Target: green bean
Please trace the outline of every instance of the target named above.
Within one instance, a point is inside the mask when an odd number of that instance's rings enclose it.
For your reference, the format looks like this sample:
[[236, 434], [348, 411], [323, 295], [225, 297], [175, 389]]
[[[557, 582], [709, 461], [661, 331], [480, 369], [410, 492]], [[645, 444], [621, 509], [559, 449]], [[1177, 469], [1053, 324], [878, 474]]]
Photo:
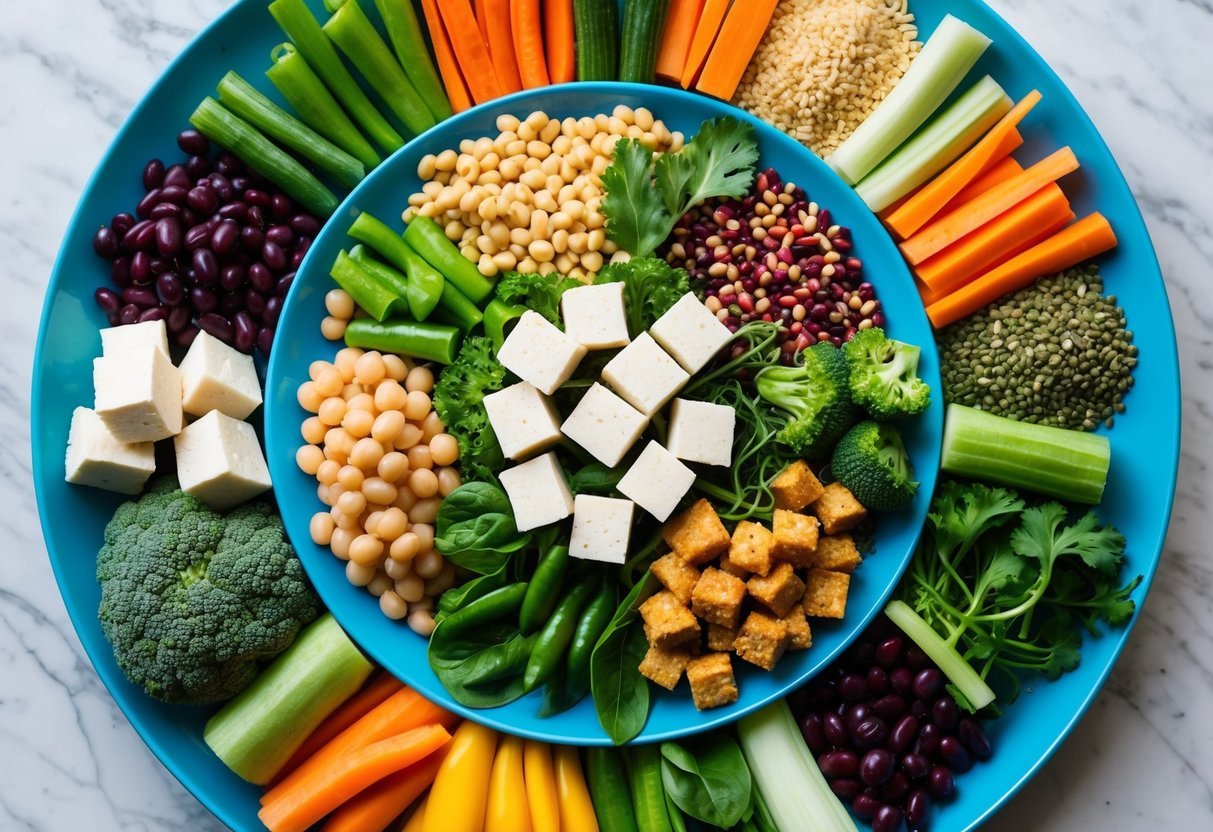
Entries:
[[639, 832], [621, 750], [607, 747], [594, 746], [586, 749], [586, 771], [589, 790], [601, 832]]
[[401, 235], [370, 214], [362, 212], [347, 231], [350, 236], [368, 245], [408, 276], [410, 287], [408, 298], [410, 310], [418, 321], [426, 320], [441, 301], [445, 281], [442, 275], [413, 250]]
[[557, 544], [545, 552], [531, 579], [529, 591], [520, 611], [520, 630], [525, 635], [538, 631], [549, 618], [560, 596], [559, 591], [562, 585], [569, 561], [569, 551], [567, 546]]
[[528, 586], [526, 582], [520, 582], [492, 591], [460, 610], [451, 613], [444, 622], [445, 634], [455, 634], [494, 621], [507, 617], [515, 613], [521, 605]]
[[486, 334], [490, 337], [495, 350], [499, 350], [504, 343], [507, 325], [518, 320], [528, 309], [523, 305], [507, 303], [498, 299], [493, 299], [484, 310], [484, 325]]
[[593, 574], [587, 574], [562, 598], [539, 634], [524, 674], [524, 688], [529, 691], [536, 689], [550, 678], [559, 666], [571, 640], [579, 618], [595, 587], [597, 577]]
[[609, 581], [604, 581], [598, 592], [589, 603], [577, 624], [567, 655], [566, 676], [568, 686], [580, 692], [589, 690], [590, 682], [590, 661], [593, 650], [602, 634], [610, 623], [617, 606], [615, 586]]
[[434, 314], [434, 319], [441, 323], [445, 323], [460, 327], [465, 333], [469, 332], [483, 321], [484, 316], [480, 309], [450, 283], [444, 280], [439, 304]]
[[338, 255], [330, 271], [330, 275], [339, 286], [351, 295], [356, 304], [378, 321], [382, 321], [399, 311], [404, 302], [403, 297], [387, 284], [380, 282], [371, 272], [354, 260], [343, 250]]
[[661, 757], [659, 745], [655, 744], [635, 746], [629, 753], [629, 773], [634, 808], [639, 832], [673, 832], [669, 817], [661, 771]]
[[[349, 252], [349, 258], [360, 266], [380, 283], [388, 287], [400, 298], [407, 299], [411, 290], [406, 275], [373, 257], [364, 245], [360, 243], [352, 247]], [[399, 313], [404, 310], [395, 310]]]
[[674, 832], [687, 832], [687, 829], [684, 815], [675, 803], [671, 794], [666, 791], [665, 798], [668, 819]]
[[476, 266], [465, 258], [456, 246], [448, 239], [444, 230], [432, 218], [417, 216], [407, 227], [404, 236], [409, 245], [467, 297], [478, 304], [484, 303], [493, 292], [494, 284], [480, 273]]
[[454, 361], [463, 335], [457, 327], [446, 325], [397, 320], [391, 320], [381, 323], [368, 319], [356, 319], [348, 325], [345, 336], [347, 346], [376, 350], [449, 364]]
[[452, 110], [444, 88], [429, 54], [424, 33], [411, 0], [375, 0], [375, 4], [382, 18], [397, 57], [411, 83], [423, 100], [436, 121], [442, 121], [452, 116]]

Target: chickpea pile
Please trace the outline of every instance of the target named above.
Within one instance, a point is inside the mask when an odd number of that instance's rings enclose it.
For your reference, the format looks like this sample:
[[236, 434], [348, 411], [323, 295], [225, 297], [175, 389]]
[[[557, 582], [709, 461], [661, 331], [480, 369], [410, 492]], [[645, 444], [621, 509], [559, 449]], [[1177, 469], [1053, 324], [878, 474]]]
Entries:
[[497, 117], [498, 137], [462, 141], [459, 148], [422, 158], [417, 173], [425, 183], [421, 192], [411, 195], [403, 217], [407, 223], [418, 215], [430, 217], [444, 225], [446, 234], [486, 277], [509, 271], [569, 276], [586, 281], [604, 266], [604, 258], [616, 253], [616, 246], [606, 238], [601, 175], [610, 163], [615, 144], [622, 138], [635, 138], [655, 152], [678, 151], [685, 141], [681, 133], [672, 133], [646, 109], [618, 106], [608, 115], [557, 120], [538, 110], [522, 121], [508, 114]]
[[298, 403], [311, 414], [300, 426], [304, 443], [297, 452], [297, 463], [304, 472], [317, 478], [319, 500], [331, 509], [313, 515], [310, 525], [311, 538], [346, 562], [346, 576], [352, 585], [365, 587], [378, 598], [381, 611], [392, 620], [406, 619], [416, 633], [426, 637], [434, 630], [433, 600], [457, 581], [456, 569], [434, 549], [434, 523], [442, 499], [460, 485], [457, 441], [447, 433], [430, 400], [435, 378], [430, 369], [398, 356], [346, 347], [337, 353], [332, 363], [316, 360], [309, 368], [310, 380], [299, 385]]
[[328, 291], [325, 297], [326, 310], [328, 314], [321, 322], [320, 329], [322, 334], [327, 340], [338, 341], [343, 339], [348, 325], [358, 311], [354, 299], [344, 290], [339, 288]]

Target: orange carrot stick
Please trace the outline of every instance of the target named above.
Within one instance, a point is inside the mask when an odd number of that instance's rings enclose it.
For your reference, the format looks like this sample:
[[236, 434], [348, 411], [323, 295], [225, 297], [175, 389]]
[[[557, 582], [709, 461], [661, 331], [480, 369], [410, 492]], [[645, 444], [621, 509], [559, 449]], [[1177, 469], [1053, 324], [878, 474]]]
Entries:
[[412, 689], [405, 687], [378, 706], [332, 740], [261, 797], [263, 806], [277, 799], [283, 794], [358, 748], [424, 725], [440, 724], [450, 728], [458, 720], [455, 716], [433, 704]]
[[695, 87], [697, 91], [727, 101], [731, 100], [753, 55], [762, 39], [779, 0], [748, 0], [744, 3], [733, 3], [717, 38], [719, 46], [713, 49], [704, 66]]
[[436, 0], [421, 0], [423, 10], [435, 54], [436, 62], [453, 111], [457, 113], [472, 107], [471, 95], [460, 71], [459, 65], [444, 25]]
[[1066, 228], [1057, 234], [1022, 253], [970, 283], [929, 305], [926, 310], [933, 326], [939, 329], [967, 316], [1004, 295], [1029, 285], [1036, 278], [1061, 271], [1083, 262], [1114, 247], [1118, 241], [1108, 221], [1100, 213], [1094, 213]]
[[572, 0], [544, 0], [544, 20], [546, 47], [546, 58], [551, 84], [573, 82], [576, 78], [574, 21]]
[[1049, 237], [1073, 221], [1075, 215], [1057, 183], [1050, 184], [987, 224], [923, 263], [915, 271], [916, 276], [935, 293], [943, 296]]
[[468, 0], [438, 0], [439, 8], [464, 80], [475, 103], [482, 103], [501, 97], [502, 93], [489, 53], [489, 46], [482, 36]]
[[707, 0], [695, 28], [695, 31], [679, 81], [683, 89], [691, 89], [697, 81], [701, 71], [715, 43], [730, 4], [730, 0]]
[[503, 93], [510, 93], [519, 91], [523, 88], [516, 55], [511, 23], [510, 0], [481, 0], [485, 8], [485, 20], [480, 22], [485, 29], [491, 58]]
[[902, 239], [912, 235], [938, 215], [940, 210], [967, 185], [998, 160], [1008, 155], [1023, 143], [1016, 127], [1041, 98], [1041, 94], [1034, 89], [1019, 102], [967, 152], [915, 194], [913, 198], [887, 220], [888, 227]]
[[383, 779], [424, 759], [449, 742], [451, 734], [441, 725], [427, 725], [371, 744], [345, 755], [300, 781], [296, 788], [263, 805], [257, 816], [271, 832], [304, 832], [315, 823], [362, 791]]
[[527, 89], [546, 86], [550, 83], [543, 45], [540, 0], [511, 0], [510, 5], [512, 30], [515, 46], [515, 52], [523, 85]]
[[333, 739], [402, 688], [404, 684], [388, 673], [380, 671], [377, 676], [321, 723], [307, 738], [274, 779], [277, 783]]
[[705, 0], [671, 0], [656, 64], [655, 71], [657, 77], [673, 83], [678, 83], [682, 76], [699, 19], [703, 11]]
[[1048, 184], [1077, 169], [1079, 164], [1070, 147], [1065, 147], [1027, 169], [1021, 174], [991, 189], [967, 204], [933, 222], [902, 243], [900, 248], [904, 256], [912, 265], [916, 265], [1009, 209]]
[[487, 0], [474, 0], [473, 5], [473, 12], [483, 39], [490, 44], [490, 55], [491, 53], [491, 46], [488, 22], [490, 18], [487, 5]]
[[993, 187], [1009, 180], [1023, 172], [1024, 168], [1011, 155], [1000, 160], [961, 191], [940, 211], [940, 216], [946, 215], [960, 206], [970, 201]]
[[334, 811], [322, 828], [322, 832], [382, 832], [392, 821], [403, 813], [433, 782], [449, 748], [449, 744], [419, 762], [385, 778], [361, 792]]

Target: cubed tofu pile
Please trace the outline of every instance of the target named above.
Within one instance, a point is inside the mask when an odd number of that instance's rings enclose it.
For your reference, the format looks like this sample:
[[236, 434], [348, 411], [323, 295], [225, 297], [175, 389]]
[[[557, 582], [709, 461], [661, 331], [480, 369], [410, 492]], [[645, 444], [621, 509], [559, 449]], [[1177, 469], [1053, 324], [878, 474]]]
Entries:
[[841, 619], [845, 612], [851, 574], [862, 560], [850, 532], [866, 518], [866, 509], [838, 482], [823, 486], [805, 462], [790, 464], [771, 484], [777, 505], [770, 528], [750, 521], [738, 522], [731, 535], [708, 500], [700, 500], [664, 525], [661, 536], [671, 551], [653, 562], [650, 569], [663, 587], [639, 607], [649, 648], [639, 670], [645, 677], [672, 691], [686, 674], [696, 708], [701, 710], [732, 704], [739, 694], [730, 654], [765, 670], [772, 670], [786, 651], [810, 648], [812, 640], [809, 618]]
[[182, 490], [223, 511], [268, 490], [271, 484], [265, 459], [253, 427], [243, 421], [263, 402], [253, 359], [204, 332], [198, 334], [178, 367], [170, 359], [165, 321], [152, 321], [101, 330], [103, 355], [94, 360], [94, 408], [76, 408], [70, 426], [66, 459], [66, 481], [128, 494], [138, 494], [155, 469], [154, 442], [174, 437], [178, 479]]
[[[625, 563], [636, 507], [665, 522], [689, 491], [697, 475], [686, 463], [729, 466], [736, 415], [730, 407], [674, 397], [732, 338], [732, 334], [691, 292], [683, 296], [646, 332], [629, 337], [622, 282], [576, 287], [561, 296], [563, 330], [532, 310], [523, 315], [498, 352], [498, 360], [522, 381], [485, 397], [485, 407], [504, 454], [519, 464], [500, 473], [501, 483], [510, 499], [519, 531], [526, 531], [574, 517], [570, 553], [579, 558], [617, 564]], [[552, 447], [567, 437], [608, 468], [621, 465], [645, 432], [652, 418], [669, 404], [666, 445], [651, 440], [633, 457], [617, 488], [625, 499], [572, 494]], [[564, 420], [550, 398], [571, 376], [590, 350], [619, 349]]]

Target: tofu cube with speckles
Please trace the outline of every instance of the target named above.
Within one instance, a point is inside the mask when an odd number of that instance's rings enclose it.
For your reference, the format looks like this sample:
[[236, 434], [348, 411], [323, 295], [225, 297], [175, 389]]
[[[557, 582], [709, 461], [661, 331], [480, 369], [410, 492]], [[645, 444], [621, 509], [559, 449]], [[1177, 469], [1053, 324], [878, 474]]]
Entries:
[[692, 292], [684, 295], [654, 323], [650, 330], [652, 337], [690, 374], [698, 373], [718, 352], [732, 340], [733, 334]]
[[787, 628], [789, 636], [787, 650], [809, 649], [812, 645], [812, 638], [811, 629], [805, 613], [803, 607], [798, 604], [781, 619]]
[[791, 564], [785, 561], [780, 561], [767, 576], [756, 575], [748, 580], [746, 588], [750, 596], [768, 608], [778, 617], [786, 615], [804, 596], [805, 585], [797, 576]]
[[773, 567], [772, 546], [772, 533], [760, 524], [742, 520], [737, 525], [732, 536], [729, 551], [729, 558], [735, 564], [751, 572], [760, 575], [767, 575]]
[[665, 649], [651, 645], [639, 667], [640, 673], [647, 679], [668, 690], [674, 690], [686, 669], [691, 657], [690, 650], [683, 648]]
[[847, 534], [823, 537], [818, 543], [814, 566], [825, 570], [849, 573], [853, 572], [863, 561], [851, 535]]
[[66, 482], [91, 486], [130, 495], [138, 494], [155, 470], [154, 442], [128, 444], [120, 443], [115, 439], [94, 411], [78, 406], [73, 412], [65, 458]]
[[734, 649], [738, 657], [766, 670], [771, 670], [782, 656], [788, 646], [789, 638], [787, 627], [781, 619], [756, 611], [749, 614], [739, 630], [734, 643]]
[[524, 381], [484, 396], [483, 405], [504, 455], [511, 460], [520, 461], [547, 449], [561, 440], [561, 434], [556, 411], [550, 399], [529, 382]]
[[693, 658], [689, 662], [686, 670], [694, 704], [698, 710], [705, 710], [730, 704], [736, 702], [739, 694], [729, 654], [717, 651]]
[[738, 578], [713, 567], [708, 567], [703, 573], [692, 593], [692, 609], [695, 615], [708, 622], [735, 629], [739, 621], [741, 610], [746, 594], [746, 584]]
[[695, 480], [695, 473], [656, 441], [650, 441], [617, 485], [618, 490], [660, 521], [665, 521], [689, 491]]
[[503, 366], [547, 395], [554, 393], [572, 374], [586, 353], [586, 348], [538, 313], [528, 310], [520, 318], [498, 351], [497, 357]]
[[687, 509], [664, 524], [661, 534], [666, 544], [691, 564], [702, 565], [729, 551], [730, 537], [715, 510], [706, 499], [700, 499]]
[[666, 589], [673, 593], [682, 604], [687, 605], [691, 603], [692, 593], [701, 576], [702, 572], [675, 553], [671, 552], [659, 558], [650, 565], [650, 570]]
[[601, 384], [593, 383], [559, 429], [567, 436], [606, 466], [616, 467], [643, 432], [648, 424], [648, 418]]
[[621, 281], [611, 283], [579, 286], [566, 291], [561, 297], [561, 315], [566, 333], [589, 350], [607, 349], [625, 346], [630, 342], [624, 302], [624, 285]]
[[672, 401], [669, 411], [669, 425], [666, 446], [671, 453], [681, 460], [719, 466], [731, 465], [736, 416], [734, 409], [730, 406], [678, 398]]
[[866, 518], [867, 511], [847, 488], [839, 482], [834, 482], [826, 486], [823, 492], [813, 503], [813, 511], [821, 522], [822, 528], [827, 535], [834, 535], [854, 528]]
[[803, 606], [805, 613], [811, 617], [840, 619], [844, 617], [851, 576], [847, 573], [835, 572], [815, 568], [808, 571]]
[[825, 491], [822, 485], [804, 460], [797, 460], [789, 465], [774, 478], [770, 485], [777, 508], [799, 511], [815, 501]]
[[642, 333], [603, 367], [601, 378], [626, 401], [646, 416], [651, 416], [662, 407], [686, 384], [690, 377], [686, 371], [658, 345], [648, 333]]
[[690, 610], [675, 597], [668, 589], [656, 593], [639, 606], [639, 611], [644, 622], [644, 629], [647, 641], [652, 645], [668, 649], [684, 644], [699, 637], [700, 633], [700, 624]]
[[815, 517], [784, 509], [775, 509], [772, 527], [773, 537], [772, 554], [775, 559], [788, 562], [798, 567], [805, 568], [814, 565], [819, 543], [819, 523]]
[[569, 545], [569, 553], [571, 557], [621, 565], [625, 564], [635, 505], [629, 500], [584, 494], [577, 494], [574, 500], [574, 519]]
[[550, 452], [503, 471], [498, 476], [510, 501], [518, 530], [525, 531], [558, 522], [574, 512], [574, 500], [554, 453]]

